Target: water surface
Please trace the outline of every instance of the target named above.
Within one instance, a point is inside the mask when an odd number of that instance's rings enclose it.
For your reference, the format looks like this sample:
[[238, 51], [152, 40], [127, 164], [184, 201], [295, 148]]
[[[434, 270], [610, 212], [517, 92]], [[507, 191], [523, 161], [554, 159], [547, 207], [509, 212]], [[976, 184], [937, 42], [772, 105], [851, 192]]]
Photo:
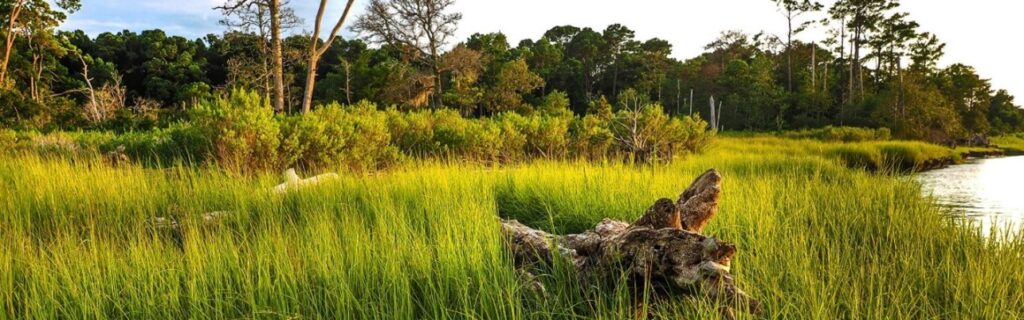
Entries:
[[950, 209], [954, 213], [978, 222], [988, 232], [994, 226], [1009, 226], [1017, 229], [1024, 225], [1024, 156], [1012, 157], [973, 160], [963, 164], [919, 174], [917, 178], [922, 184], [925, 194], [932, 196], [941, 205]]

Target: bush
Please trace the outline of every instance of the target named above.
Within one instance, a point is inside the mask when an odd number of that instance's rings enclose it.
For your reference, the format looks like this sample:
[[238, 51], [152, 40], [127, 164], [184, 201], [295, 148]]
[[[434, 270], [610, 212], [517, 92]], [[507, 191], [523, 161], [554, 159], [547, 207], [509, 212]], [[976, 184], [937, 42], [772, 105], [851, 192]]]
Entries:
[[668, 160], [677, 155], [701, 151], [709, 144], [712, 134], [707, 131], [707, 124], [697, 117], [671, 118], [657, 104], [649, 104], [636, 111], [622, 110], [613, 114], [609, 107], [595, 108], [596, 113], [580, 118], [569, 112], [565, 93], [556, 92], [548, 95], [537, 111], [528, 115], [506, 112], [487, 118], [469, 119], [452, 110], [402, 112], [392, 109], [381, 111], [372, 103], [362, 102], [354, 106], [327, 105], [308, 114], [275, 117], [268, 102], [253, 92], [235, 91], [229, 96], [203, 101], [188, 113], [190, 121], [172, 124], [168, 128], [129, 132], [118, 135], [108, 132], [69, 133], [61, 132], [45, 135], [26, 133], [25, 139], [9, 130], [0, 135], [0, 145], [19, 145], [26, 141], [40, 153], [76, 155], [85, 152], [109, 152], [122, 147], [130, 158], [147, 163], [195, 163], [213, 161], [231, 170], [245, 172], [292, 167], [308, 169], [345, 167], [355, 170], [372, 170], [386, 166], [407, 156], [423, 158], [447, 158], [488, 162], [510, 162], [534, 159], [558, 159], [573, 158], [590, 159], [627, 158], [643, 161], [659, 159]]
[[521, 136], [523, 142], [521, 148], [523, 156], [531, 158], [546, 158], [551, 159], [562, 158], [567, 155], [569, 142], [569, 128], [573, 118], [569, 116], [552, 116], [537, 114], [526, 116], [509, 112], [498, 115], [494, 120], [501, 122], [503, 128], [514, 128]]
[[412, 156], [441, 158], [452, 157], [468, 160], [478, 160], [490, 162], [499, 161], [511, 151], [507, 147], [514, 144], [507, 144], [509, 131], [499, 123], [488, 119], [466, 119], [453, 110], [421, 111], [404, 113], [389, 109], [388, 116], [388, 124], [395, 146], [404, 153]]
[[584, 117], [573, 123], [572, 131], [573, 141], [571, 148], [573, 153], [578, 157], [586, 159], [595, 160], [603, 159], [608, 157], [615, 142], [615, 136], [609, 127], [610, 123], [608, 118], [592, 114]]
[[201, 102], [192, 112], [191, 117], [197, 127], [210, 137], [213, 154], [217, 161], [227, 168], [234, 170], [247, 171], [273, 168], [277, 163], [277, 151], [279, 144], [279, 125], [275, 119], [269, 102], [257, 93], [236, 90], [227, 98], [215, 98]]
[[387, 125], [387, 115], [383, 112], [378, 111], [374, 105], [366, 102], [362, 102], [354, 106], [346, 107], [334, 104], [319, 108], [308, 114], [283, 118], [281, 125], [281, 153], [283, 167], [318, 168], [335, 168], [342, 167], [354, 170], [373, 170], [387, 165], [398, 159], [397, 149], [391, 145], [391, 137]]
[[675, 118], [671, 118], [665, 113], [660, 105], [654, 104], [648, 104], [637, 109], [626, 109], [618, 111], [612, 120], [611, 130], [614, 135], [618, 152], [635, 160], [643, 162], [659, 159], [664, 160], [670, 160], [676, 155], [680, 155], [689, 152], [698, 152], [704, 149], [710, 141], [711, 134], [707, 130], [707, 123], [696, 117], [687, 117], [682, 120]]

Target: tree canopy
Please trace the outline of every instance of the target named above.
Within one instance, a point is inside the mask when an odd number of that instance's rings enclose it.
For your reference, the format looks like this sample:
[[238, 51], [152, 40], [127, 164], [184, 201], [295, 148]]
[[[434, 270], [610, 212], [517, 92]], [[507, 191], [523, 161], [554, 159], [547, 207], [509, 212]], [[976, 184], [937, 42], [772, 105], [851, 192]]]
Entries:
[[[453, 0], [373, 0], [351, 26], [361, 38], [330, 41], [313, 36], [317, 68], [310, 68], [310, 36], [298, 34], [281, 39], [283, 113], [300, 111], [305, 92], [313, 105], [366, 100], [403, 110], [451, 108], [467, 116], [483, 117], [509, 112], [529, 113], [542, 109], [556, 91], [570, 111], [583, 116], [596, 105], [618, 107], [626, 90], [659, 104], [674, 117], [708, 113], [712, 97], [720, 130], [785, 130], [837, 125], [887, 127], [898, 136], [949, 143], [974, 134], [995, 134], [1024, 131], [1024, 113], [1007, 91], [999, 90], [969, 65], [938, 66], [946, 46], [934, 35], [924, 30], [894, 0], [841, 0], [827, 8], [813, 1], [775, 1], [789, 29], [781, 36], [727, 31], [706, 46], [701, 55], [681, 60], [674, 57], [672, 44], [659, 38], [641, 39], [626, 25], [612, 24], [602, 30], [567, 25], [554, 27], [535, 38], [511, 44], [502, 33], [477, 33], [462, 41], [452, 38], [462, 15], [452, 10]], [[270, 50], [272, 28], [293, 29], [302, 24], [287, 1], [232, 0], [217, 8], [224, 14], [225, 33], [191, 40], [158, 30], [124, 31], [90, 37], [80, 31], [58, 31], [57, 24], [81, 5], [76, 1], [17, 0], [0, 3], [1, 37], [9, 40], [1, 79], [0, 124], [21, 128], [107, 128], [126, 130], [171, 123], [198, 100], [217, 96], [233, 88], [253, 89], [271, 96], [275, 50]], [[827, 30], [826, 38], [803, 40], [801, 31], [813, 27]], [[805, 12], [822, 11], [829, 17], [823, 21], [808, 20]], [[269, 23], [270, 6], [278, 6], [279, 27]], [[112, 94], [120, 104], [102, 106], [105, 97]], [[304, 79], [322, 80], [306, 90]], [[97, 118], [95, 110], [113, 110]]]

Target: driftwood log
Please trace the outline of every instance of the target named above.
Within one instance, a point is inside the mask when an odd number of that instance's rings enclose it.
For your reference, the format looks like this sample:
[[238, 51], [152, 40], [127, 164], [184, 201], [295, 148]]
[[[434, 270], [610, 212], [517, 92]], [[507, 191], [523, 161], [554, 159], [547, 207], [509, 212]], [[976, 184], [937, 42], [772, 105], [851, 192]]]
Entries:
[[[761, 303], [736, 287], [730, 272], [730, 262], [737, 249], [733, 244], [700, 234], [705, 226], [717, 211], [722, 178], [716, 170], [710, 170], [697, 178], [675, 201], [668, 199], [659, 199], [634, 223], [606, 219], [585, 233], [559, 236], [531, 228], [514, 220], [502, 221], [502, 231], [512, 252], [516, 269], [533, 279], [536, 274], [550, 272], [555, 259], [563, 259], [576, 268], [579, 281], [589, 282], [615, 279], [627, 274], [632, 289], [647, 288], [653, 289], [654, 301], [668, 299], [677, 294], [701, 295], [720, 303], [722, 312], [731, 319], [734, 308], [757, 314], [761, 309]], [[543, 284], [531, 280], [534, 288], [543, 291]], [[585, 283], [584, 288], [601, 287], [601, 284]], [[638, 295], [643, 291], [633, 290]]]

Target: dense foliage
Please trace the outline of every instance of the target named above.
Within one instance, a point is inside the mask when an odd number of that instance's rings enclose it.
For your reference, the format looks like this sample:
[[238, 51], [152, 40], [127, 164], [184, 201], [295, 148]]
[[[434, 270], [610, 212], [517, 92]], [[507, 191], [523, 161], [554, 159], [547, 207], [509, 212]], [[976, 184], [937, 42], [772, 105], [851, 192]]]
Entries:
[[307, 115], [275, 115], [269, 101], [256, 92], [235, 90], [231, 95], [200, 100], [183, 120], [168, 127], [117, 134], [109, 131], [57, 132], [46, 134], [8, 130], [0, 132], [0, 148], [6, 144], [9, 150], [30, 150], [42, 154], [79, 155], [123, 153], [128, 157], [150, 163], [199, 163], [211, 161], [234, 171], [248, 172], [287, 167], [312, 168], [342, 168], [360, 171], [382, 168], [406, 158], [453, 159], [486, 163], [502, 163], [534, 159], [569, 159], [642, 161], [665, 160], [702, 150], [708, 146], [714, 133], [707, 130], [707, 123], [697, 117], [670, 118], [658, 104], [646, 103], [636, 110], [622, 109], [615, 113], [591, 114], [581, 117], [569, 112], [563, 94], [556, 92], [535, 112], [525, 115], [507, 112], [484, 118], [468, 118], [448, 109], [403, 112], [393, 108], [382, 110], [372, 103], [364, 101], [353, 105], [334, 104], [319, 107]]
[[[482, 132], [502, 132], [501, 123], [527, 124], [555, 91], [573, 114], [585, 117], [594, 104], [624, 105], [623, 94], [630, 90], [660, 106], [670, 118], [717, 114], [716, 129], [765, 131], [816, 128], [828, 125], [888, 128], [895, 137], [954, 144], [976, 134], [993, 135], [1024, 131], [1024, 113], [1006, 91], [996, 90], [969, 66], [956, 64], [941, 69], [936, 65], [945, 46], [902, 13], [896, 0], [840, 0], [825, 11], [831, 17], [822, 23], [800, 24], [800, 14], [827, 9], [807, 1], [778, 1], [794, 31], [784, 38], [727, 31], [706, 47], [706, 53], [683, 61], [672, 57], [672, 44], [660, 39], [638, 39], [628, 27], [614, 23], [603, 30], [570, 26], [555, 26], [539, 37], [512, 45], [502, 33], [480, 33], [447, 49], [434, 42], [415, 47], [416, 39], [400, 39], [374, 27], [395, 17], [368, 14], [360, 17], [354, 29], [363, 39], [334, 41], [326, 50], [318, 65], [313, 100], [323, 106], [371, 101], [381, 110], [425, 112], [410, 118], [444, 116], [452, 112], [471, 118], [495, 117]], [[55, 24], [78, 7], [48, 6], [45, 1], [30, 1], [33, 15], [23, 15], [13, 24], [32, 33], [16, 33], [12, 38], [10, 73], [0, 87], [0, 125], [23, 129], [107, 129], [121, 132], [167, 126], [185, 117], [197, 102], [236, 88], [257, 90], [261, 96], [271, 96], [268, 26], [226, 10], [229, 31], [192, 40], [155, 30], [103, 33], [93, 38], [80, 31], [56, 31]], [[282, 40], [286, 107], [280, 113], [295, 114], [301, 107], [308, 39], [297, 34]], [[576, 130], [591, 135], [588, 142], [565, 147], [603, 148], [616, 128], [595, 126], [595, 115], [578, 124], [538, 122], [529, 124], [537, 130]], [[808, 27], [824, 28], [830, 36], [811, 43], [792, 38]], [[439, 12], [429, 18], [445, 19], [445, 31], [453, 31], [461, 15]], [[414, 146], [417, 153], [462, 152], [441, 147]], [[373, 2], [385, 14], [396, 7], [395, 0]], [[12, 6], [0, 4], [0, 20], [9, 21]], [[528, 146], [541, 153], [558, 152], [559, 146]], [[289, 10], [288, 28], [302, 24]], [[544, 137], [542, 144], [558, 144], [557, 137]], [[708, 107], [712, 97], [717, 101], [714, 110]], [[5, 22], [0, 35], [10, 34]]]

